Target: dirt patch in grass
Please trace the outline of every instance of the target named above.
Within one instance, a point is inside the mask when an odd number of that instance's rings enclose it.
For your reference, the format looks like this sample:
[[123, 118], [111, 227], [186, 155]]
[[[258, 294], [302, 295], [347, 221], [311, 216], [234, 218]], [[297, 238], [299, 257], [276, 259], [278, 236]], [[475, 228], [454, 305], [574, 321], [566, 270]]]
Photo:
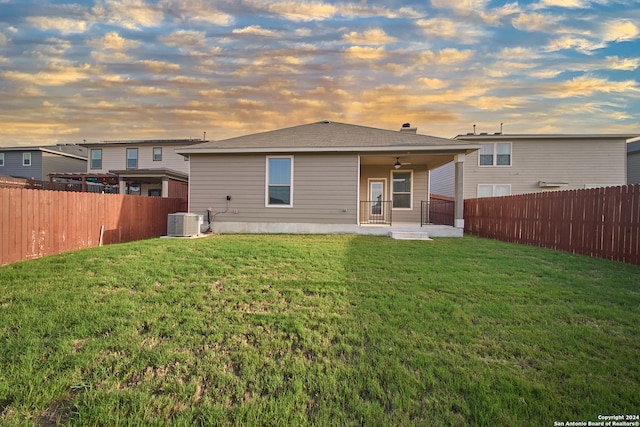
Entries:
[[47, 407], [41, 412], [36, 421], [36, 425], [40, 427], [54, 427], [66, 424], [69, 421], [75, 416], [73, 401], [75, 396], [71, 396], [68, 400], [57, 402]]

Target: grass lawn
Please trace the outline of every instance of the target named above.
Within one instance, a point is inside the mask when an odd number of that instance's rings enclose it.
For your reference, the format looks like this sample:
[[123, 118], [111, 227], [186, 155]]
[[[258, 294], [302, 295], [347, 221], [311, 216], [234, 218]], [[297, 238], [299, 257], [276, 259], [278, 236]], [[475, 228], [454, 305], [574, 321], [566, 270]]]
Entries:
[[0, 267], [0, 425], [321, 425], [455, 425], [554, 426], [554, 422], [597, 421], [599, 415], [640, 414], [640, 267], [473, 237], [425, 241], [396, 241], [385, 237], [359, 236], [219, 235], [197, 240], [157, 239], [85, 250]]

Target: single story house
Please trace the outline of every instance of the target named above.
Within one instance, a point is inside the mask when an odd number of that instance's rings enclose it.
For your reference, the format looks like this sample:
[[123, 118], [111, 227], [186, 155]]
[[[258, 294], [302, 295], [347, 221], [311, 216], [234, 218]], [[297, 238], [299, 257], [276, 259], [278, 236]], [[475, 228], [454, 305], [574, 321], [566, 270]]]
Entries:
[[[614, 134], [481, 134], [456, 135], [455, 140], [479, 144], [481, 149], [469, 154], [464, 164], [464, 199], [473, 198], [514, 195], [526, 193], [624, 185], [627, 181], [627, 141], [638, 135]], [[431, 192], [435, 195], [452, 197], [454, 193], [455, 165], [451, 162], [431, 172]]]
[[450, 162], [456, 164], [454, 214], [450, 227], [431, 227], [429, 235], [462, 235], [463, 226], [463, 164], [465, 157], [479, 148], [479, 144], [418, 134], [416, 129], [406, 124], [398, 131], [325, 121], [182, 147], [176, 151], [189, 158], [189, 212], [204, 216], [205, 227], [210, 223], [215, 232], [300, 233], [341, 233], [386, 234], [398, 227], [417, 228], [431, 226], [425, 216], [429, 198], [429, 170]]

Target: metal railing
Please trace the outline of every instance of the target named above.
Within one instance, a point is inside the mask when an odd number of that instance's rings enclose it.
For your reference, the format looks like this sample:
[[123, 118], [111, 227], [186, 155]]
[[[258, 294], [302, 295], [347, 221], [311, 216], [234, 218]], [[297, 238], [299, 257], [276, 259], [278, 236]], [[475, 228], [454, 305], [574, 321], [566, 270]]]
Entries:
[[421, 226], [429, 224], [440, 225], [447, 225], [454, 226], [454, 201], [442, 200], [433, 200], [431, 201], [421, 201]]
[[360, 201], [360, 225], [392, 225], [392, 201], [374, 200], [376, 201]]

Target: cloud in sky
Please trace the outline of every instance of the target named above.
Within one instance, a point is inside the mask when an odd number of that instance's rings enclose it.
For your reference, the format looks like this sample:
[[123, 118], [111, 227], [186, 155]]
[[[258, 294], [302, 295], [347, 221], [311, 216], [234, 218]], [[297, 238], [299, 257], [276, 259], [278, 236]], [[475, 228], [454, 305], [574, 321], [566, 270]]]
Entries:
[[362, 33], [354, 32], [356, 31], [343, 35], [343, 39], [348, 42], [354, 44], [377, 45], [393, 43], [397, 41], [397, 37], [392, 37], [386, 34], [382, 29], [377, 28], [375, 29], [367, 30]]
[[217, 139], [326, 119], [393, 129], [408, 121], [423, 133], [447, 137], [468, 132], [474, 122], [480, 130], [493, 131], [502, 121], [507, 132], [640, 132], [640, 2], [636, 0], [554, 0], [520, 1], [460, 0], [342, 2], [325, 0], [246, 0], [242, 2], [194, 0], [0, 0], [0, 126], [4, 146], [99, 140], [200, 137], [203, 131]]

